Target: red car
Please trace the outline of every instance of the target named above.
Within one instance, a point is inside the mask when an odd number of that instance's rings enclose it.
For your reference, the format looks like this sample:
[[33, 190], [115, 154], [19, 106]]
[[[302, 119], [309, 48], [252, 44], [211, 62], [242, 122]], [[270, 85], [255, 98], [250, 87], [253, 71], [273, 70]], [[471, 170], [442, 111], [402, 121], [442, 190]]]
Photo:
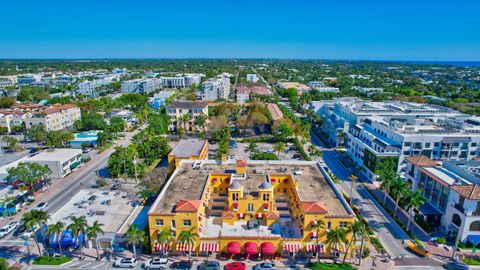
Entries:
[[231, 262], [233, 263], [229, 263], [225, 265], [225, 270], [245, 270], [246, 268], [246, 264], [242, 262]]

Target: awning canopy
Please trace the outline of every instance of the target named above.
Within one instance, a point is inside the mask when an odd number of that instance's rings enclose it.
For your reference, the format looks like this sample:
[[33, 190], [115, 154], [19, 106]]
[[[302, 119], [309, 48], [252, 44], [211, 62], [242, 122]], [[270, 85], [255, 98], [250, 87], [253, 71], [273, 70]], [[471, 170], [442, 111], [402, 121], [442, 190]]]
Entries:
[[79, 166], [81, 163], [77, 161], [78, 162], [75, 162], [70, 165], [70, 169], [72, 169], [72, 170]]
[[263, 219], [263, 214], [262, 213], [258, 213], [256, 214], [257, 218], [261, 219], [262, 217]]
[[426, 202], [426, 203], [420, 206], [419, 209], [419, 210], [423, 215], [428, 216], [440, 216], [443, 214], [428, 202]]
[[232, 255], [236, 255], [241, 253], [241, 244], [238, 242], [229, 242], [227, 246], [227, 252]]
[[244, 246], [245, 250], [245, 253], [250, 255], [257, 254], [258, 252], [258, 247], [256, 243], [254, 242], [247, 242]]
[[286, 252], [295, 252], [293, 253], [299, 252], [300, 248], [300, 244], [298, 243], [284, 243], [283, 246], [283, 250]]
[[473, 244], [477, 244], [480, 243], [480, 235], [468, 235], [467, 238], [467, 240], [473, 243]]
[[165, 243], [163, 244], [156, 242], [154, 246], [155, 247], [155, 251], [166, 251], [170, 250], [171, 246], [169, 243]]
[[219, 250], [219, 243], [217, 242], [202, 242], [200, 248], [200, 252], [218, 252]]
[[316, 252], [321, 254], [325, 253], [325, 249], [324, 244], [307, 244], [306, 248], [307, 252]]
[[312, 238], [316, 238], [317, 237], [317, 233], [315, 232], [310, 232], [310, 237]]
[[275, 254], [275, 247], [273, 243], [271, 242], [265, 242], [261, 244], [261, 252], [263, 255], [272, 256]]
[[194, 250], [195, 246], [196, 245], [192, 245], [185, 243], [178, 243], [176, 249], [179, 252], [189, 252]]
[[345, 245], [343, 244], [338, 244], [340, 245], [336, 245], [331, 248], [331, 252], [334, 253], [338, 252], [343, 253], [347, 252], [346, 251]]

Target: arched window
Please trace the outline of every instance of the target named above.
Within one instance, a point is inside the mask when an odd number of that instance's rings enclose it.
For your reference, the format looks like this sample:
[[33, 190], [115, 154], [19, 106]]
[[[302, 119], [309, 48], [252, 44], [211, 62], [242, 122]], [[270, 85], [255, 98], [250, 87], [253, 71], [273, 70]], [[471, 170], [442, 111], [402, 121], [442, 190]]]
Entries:
[[452, 217], [452, 223], [459, 227], [461, 226], [462, 221], [459, 215], [458, 214], [454, 214]]
[[471, 223], [470, 226], [469, 230], [472, 231], [480, 231], [480, 221], [475, 221]]

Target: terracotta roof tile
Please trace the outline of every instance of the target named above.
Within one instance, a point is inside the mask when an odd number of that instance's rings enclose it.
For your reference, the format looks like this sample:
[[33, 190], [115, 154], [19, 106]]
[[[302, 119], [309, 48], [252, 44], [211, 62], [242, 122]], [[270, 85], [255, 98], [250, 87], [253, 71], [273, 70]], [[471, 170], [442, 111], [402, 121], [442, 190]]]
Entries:
[[322, 202], [307, 202], [303, 201], [301, 203], [305, 213], [326, 213], [328, 212], [325, 206]]
[[414, 165], [426, 167], [436, 167], [438, 164], [434, 161], [427, 157], [422, 155], [423, 156], [416, 156], [406, 157], [405, 159]]
[[222, 216], [224, 218], [234, 218], [235, 216], [235, 214], [234, 213], [230, 211], [227, 211], [223, 213]]
[[470, 200], [480, 200], [480, 186], [478, 185], [455, 185], [450, 187], [452, 189], [458, 193], [463, 197]]
[[244, 167], [247, 166], [247, 161], [245, 160], [237, 160], [236, 162], [236, 166], [240, 166]]
[[177, 205], [176, 207], [176, 211], [179, 212], [195, 212], [199, 209], [201, 202], [202, 204], [201, 200], [190, 200], [192, 201], [184, 200], [180, 200]]
[[272, 211], [270, 212], [269, 212], [265, 215], [267, 219], [278, 219], [280, 216], [278, 211]]

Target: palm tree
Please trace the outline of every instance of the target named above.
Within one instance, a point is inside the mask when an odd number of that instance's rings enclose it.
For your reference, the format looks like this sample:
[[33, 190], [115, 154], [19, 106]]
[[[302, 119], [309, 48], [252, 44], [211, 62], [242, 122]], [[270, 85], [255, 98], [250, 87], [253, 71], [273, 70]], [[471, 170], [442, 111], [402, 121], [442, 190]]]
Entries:
[[349, 202], [350, 207], [352, 207], [352, 200], [353, 202], [352, 196], [354, 188], [355, 188], [356, 180], [358, 180], [358, 177], [357, 176], [352, 174], [352, 175], [349, 176], [349, 178], [352, 182], [350, 191]]
[[61, 246], [61, 241], [65, 224], [62, 222], [60, 221], [54, 224], [50, 224], [47, 229], [47, 232], [46, 230], [47, 235], [52, 236], [53, 234], [53, 242], [58, 241], [58, 245], [60, 256], [64, 255], [63, 254]]
[[[47, 212], [39, 210], [32, 210], [26, 213], [22, 216], [21, 223], [26, 226], [25, 227], [29, 228], [33, 231], [34, 231], [34, 227], [40, 228], [42, 224], [46, 222], [49, 218], [49, 214]], [[36, 231], [34, 233], [33, 232], [35, 244], [36, 244], [38, 249], [39, 255], [40, 256], [42, 255]]]
[[95, 245], [97, 257], [97, 260], [100, 259], [98, 245], [96, 238], [97, 238], [98, 234], [103, 234], [104, 232], [102, 228], [105, 225], [95, 220], [91, 227], [90, 225], [87, 229], [87, 236], [89, 240], [95, 239]]
[[347, 234], [351, 234], [351, 238], [348, 244], [346, 252], [343, 259], [343, 263], [345, 263], [346, 258], [349, 251], [353, 243], [361, 234], [363, 230], [363, 226], [364, 224], [360, 221], [356, 220], [354, 223], [350, 223], [347, 228], [346, 232]]
[[82, 243], [78, 242], [80, 241], [80, 236], [83, 234], [85, 236], [88, 225], [85, 216], [81, 216], [79, 217], [72, 216], [71, 219], [72, 223], [67, 226], [67, 229], [71, 231], [72, 235], [77, 237], [77, 242], [80, 246], [80, 259], [83, 259], [83, 247]]
[[399, 201], [403, 198], [404, 198], [408, 187], [406, 182], [403, 180], [398, 176], [397, 176], [395, 180], [392, 184], [391, 189], [391, 195], [393, 199], [394, 199], [396, 203], [394, 213], [394, 215], [396, 215], [399, 204]]
[[[194, 246], [195, 244], [195, 239], [199, 237], [199, 235], [195, 232], [193, 231], [197, 228], [193, 227], [189, 230], [185, 230], [181, 232], [180, 231], [179, 238], [180, 242], [184, 244], [188, 244], [190, 246]], [[188, 254], [189, 256], [189, 261], [191, 261], [191, 254], [190, 250]]]
[[137, 257], [136, 246], [138, 244], [142, 241], [143, 235], [141, 230], [139, 229], [138, 228], [136, 224], [134, 224], [129, 227], [125, 234], [125, 239], [126, 237], [127, 242], [131, 243], [133, 247], [134, 255], [135, 259]]
[[172, 239], [172, 234], [170, 229], [166, 227], [165, 228], [157, 233], [157, 242], [161, 245], [162, 255], [165, 255], [165, 247], [166, 245], [171, 243]]
[[279, 153], [285, 151], [286, 149], [286, 147], [284, 143], [282, 142], [278, 142], [273, 146], [273, 150], [277, 152], [277, 157], [279, 157]]
[[[325, 228], [325, 222], [323, 220], [319, 219], [313, 222], [311, 226], [312, 226], [313, 230], [314, 228], [316, 232], [316, 243], [317, 249], [319, 246], [319, 231]], [[317, 260], [319, 263], [320, 259], [320, 256], [317, 256]]]
[[245, 152], [249, 152], [251, 154], [256, 152], [258, 147], [256, 143], [254, 142], [250, 142], [247, 148], [245, 148]]
[[[339, 246], [345, 243], [347, 243], [346, 234], [346, 230], [342, 228], [338, 228], [332, 230], [327, 233], [327, 237], [326, 241], [327, 245], [331, 248], [335, 248], [338, 250], [339, 250]], [[336, 264], [336, 259], [334, 261]]]
[[385, 174], [383, 178], [382, 176], [382, 181], [380, 187], [380, 188], [384, 190], [383, 206], [384, 205], [385, 205], [387, 194], [390, 193], [391, 188], [395, 179], [394, 176], [394, 175], [389, 174]]
[[[6, 195], [5, 196], [3, 199], [0, 199], [0, 205], [3, 205], [4, 208], [7, 209], [8, 209], [9, 205], [13, 204], [15, 200], [15, 197], [10, 196]], [[10, 212], [7, 210], [7, 214], [8, 216]]]
[[409, 230], [409, 226], [411, 221], [411, 219], [413, 216], [413, 210], [426, 203], [426, 198], [422, 195], [422, 191], [418, 189], [415, 191], [410, 191], [412, 190], [407, 191], [405, 208], [410, 215], [409, 216], [406, 229]]

